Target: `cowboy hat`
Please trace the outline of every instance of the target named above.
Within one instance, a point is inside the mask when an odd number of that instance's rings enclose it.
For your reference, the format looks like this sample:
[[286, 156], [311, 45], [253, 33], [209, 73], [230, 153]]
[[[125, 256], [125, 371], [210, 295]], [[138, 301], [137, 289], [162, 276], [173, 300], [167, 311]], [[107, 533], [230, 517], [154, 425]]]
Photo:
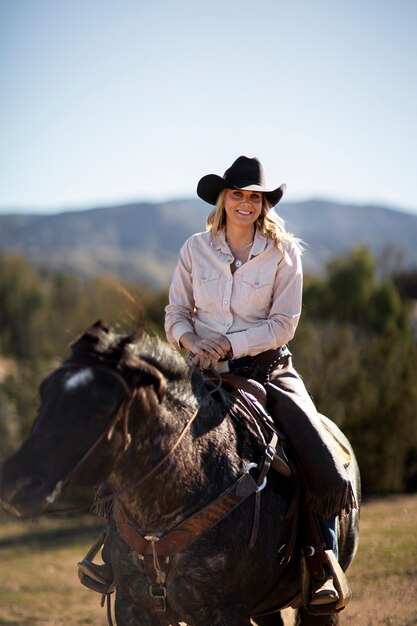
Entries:
[[224, 174], [223, 177], [213, 174], [205, 175], [199, 182], [197, 186], [197, 193], [199, 197], [210, 204], [215, 205], [220, 192], [225, 189], [237, 189], [262, 192], [271, 206], [275, 206], [281, 199], [287, 186], [284, 184], [272, 191], [267, 191], [266, 187], [264, 171], [259, 159], [240, 156], [236, 160]]

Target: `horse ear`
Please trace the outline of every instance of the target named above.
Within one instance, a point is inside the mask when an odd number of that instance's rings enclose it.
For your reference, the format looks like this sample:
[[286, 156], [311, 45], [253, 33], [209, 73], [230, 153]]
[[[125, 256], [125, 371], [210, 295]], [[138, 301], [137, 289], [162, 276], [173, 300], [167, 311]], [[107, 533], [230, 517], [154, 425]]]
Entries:
[[103, 334], [108, 335], [110, 334], [110, 327], [102, 320], [98, 320], [84, 332], [81, 336], [81, 338], [90, 338], [96, 340], [100, 338]]
[[108, 334], [110, 332], [110, 328], [108, 326], [103, 320], [99, 319], [93, 324], [87, 332], [93, 332], [93, 334], [96, 330], [100, 330], [103, 331]]
[[167, 383], [165, 376], [153, 365], [141, 358], [131, 356], [124, 362], [124, 366], [128, 368], [128, 373], [133, 379], [129, 381], [134, 388], [143, 385], [151, 384], [154, 388], [158, 398], [159, 402], [162, 402], [166, 391]]
[[76, 338], [70, 345], [71, 350], [73, 351], [83, 346], [90, 346], [94, 348], [99, 345], [102, 340], [105, 340], [105, 344], [107, 344], [109, 340], [111, 333], [111, 329], [101, 320], [99, 320], [91, 326]]

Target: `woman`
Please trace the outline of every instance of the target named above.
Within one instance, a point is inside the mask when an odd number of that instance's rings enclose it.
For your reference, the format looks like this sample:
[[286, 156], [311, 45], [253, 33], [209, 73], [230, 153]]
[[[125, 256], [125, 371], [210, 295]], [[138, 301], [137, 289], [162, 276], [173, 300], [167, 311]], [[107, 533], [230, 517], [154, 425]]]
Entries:
[[[183, 245], [169, 291], [169, 304], [166, 308], [165, 328], [168, 341], [173, 345], [188, 350], [193, 363], [203, 370], [213, 367], [221, 372], [245, 373], [263, 384], [267, 392], [268, 409], [280, 429], [284, 432], [297, 459], [305, 483], [308, 506], [320, 515], [322, 529], [327, 545], [337, 554], [336, 515], [354, 506], [353, 496], [343, 465], [334, 457], [319, 417], [301, 379], [292, 366], [291, 355], [286, 345], [293, 337], [300, 317], [302, 298], [302, 278], [301, 249], [297, 239], [285, 231], [277, 215], [271, 210], [283, 196], [286, 186], [282, 185], [271, 191], [267, 190], [262, 166], [258, 159], [240, 156], [222, 176], [210, 174], [200, 179], [197, 189], [198, 196], [216, 208], [208, 215], [206, 231], [192, 236]], [[334, 603], [339, 597], [328, 571], [325, 579], [313, 581], [311, 604]]]

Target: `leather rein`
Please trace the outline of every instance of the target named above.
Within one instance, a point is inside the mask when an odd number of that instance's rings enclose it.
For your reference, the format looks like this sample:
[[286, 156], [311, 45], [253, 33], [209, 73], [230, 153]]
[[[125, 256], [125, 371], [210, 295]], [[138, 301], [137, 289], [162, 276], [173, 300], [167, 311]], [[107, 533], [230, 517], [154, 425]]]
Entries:
[[[105, 439], [111, 440], [118, 422], [123, 422], [123, 449], [125, 453], [131, 442], [131, 437], [128, 431], [128, 423], [131, 406], [135, 398], [135, 389], [131, 389], [122, 375], [118, 372], [104, 365], [87, 365], [83, 363], [74, 362], [61, 365], [56, 371], [72, 367], [89, 367], [95, 370], [101, 370], [115, 378], [121, 385], [126, 395], [126, 399], [122, 403], [107, 427], [84, 454], [65, 478], [57, 483], [52, 492], [46, 499], [46, 505], [54, 503], [70, 485], [80, 468], [91, 456]], [[186, 423], [173, 446], [136, 481], [109, 495], [101, 497], [94, 502], [94, 506], [107, 503], [135, 488], [147, 479], [164, 464], [179, 446], [198, 414], [200, 407], [199, 405]], [[53, 510], [48, 513], [63, 512], [72, 512], [86, 510], [86, 506]], [[207, 392], [202, 401], [203, 402], [221, 387], [221, 377], [217, 374], [218, 382], [217, 386]]]
[[[128, 427], [130, 409], [135, 398], [136, 389], [131, 389], [122, 375], [118, 372], [105, 365], [89, 365], [74, 362], [61, 365], [56, 371], [72, 367], [88, 367], [94, 370], [100, 370], [116, 379], [122, 387], [126, 395], [126, 399], [122, 403], [108, 426], [99, 436], [67, 475], [65, 479], [58, 482], [52, 492], [46, 499], [47, 505], [55, 502], [70, 485], [79, 469], [92, 455], [106, 438], [110, 441], [119, 422], [123, 423], [123, 450], [126, 451], [130, 444], [131, 440]], [[138, 480], [107, 496], [104, 496], [94, 501], [95, 506], [109, 502], [139, 485], [152, 475], [174, 452], [180, 444], [197, 416], [200, 407], [197, 408], [183, 428], [178, 438], [170, 450], [163, 456], [142, 476]], [[84, 510], [85, 506], [65, 509], [59, 509], [47, 512], [52, 513]], [[217, 389], [209, 390], [207, 395], [211, 395]]]

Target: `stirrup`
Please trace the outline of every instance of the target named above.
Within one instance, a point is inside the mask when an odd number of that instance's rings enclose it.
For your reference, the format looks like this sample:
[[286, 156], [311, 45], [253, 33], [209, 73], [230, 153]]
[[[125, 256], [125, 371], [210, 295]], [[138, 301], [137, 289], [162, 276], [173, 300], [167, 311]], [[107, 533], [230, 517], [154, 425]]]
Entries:
[[94, 564], [93, 560], [104, 543], [107, 534], [105, 531], [89, 550], [83, 560], [78, 563], [78, 576], [81, 583], [86, 587], [102, 595], [110, 595], [115, 589], [115, 582], [113, 572], [111, 566], [105, 563], [101, 564]]
[[306, 564], [306, 557], [302, 556], [301, 563], [302, 593], [303, 605], [306, 611], [311, 614], [318, 615], [328, 615], [337, 613], [344, 609], [351, 600], [352, 594], [347, 578], [335, 556], [332, 550], [324, 550], [323, 554], [324, 558], [324, 565], [330, 572], [338, 597], [334, 601], [319, 605], [311, 603], [311, 592], [312, 584], [310, 572]]
[[79, 567], [78, 572], [78, 576], [81, 583], [82, 584], [89, 589], [98, 593], [103, 596], [109, 595], [115, 591], [115, 581], [105, 583], [99, 582], [91, 577], [85, 574]]
[[101, 564], [97, 564], [91, 561], [84, 559], [78, 563], [78, 567], [81, 572], [95, 580], [100, 583], [106, 584], [111, 582], [114, 580], [114, 576], [113, 571], [111, 566], [105, 563]]
[[320, 606], [324, 604], [329, 604], [338, 600], [339, 596], [337, 591], [334, 585], [332, 576], [329, 573], [324, 580], [317, 579], [312, 582], [311, 589], [311, 605], [316, 606]]

